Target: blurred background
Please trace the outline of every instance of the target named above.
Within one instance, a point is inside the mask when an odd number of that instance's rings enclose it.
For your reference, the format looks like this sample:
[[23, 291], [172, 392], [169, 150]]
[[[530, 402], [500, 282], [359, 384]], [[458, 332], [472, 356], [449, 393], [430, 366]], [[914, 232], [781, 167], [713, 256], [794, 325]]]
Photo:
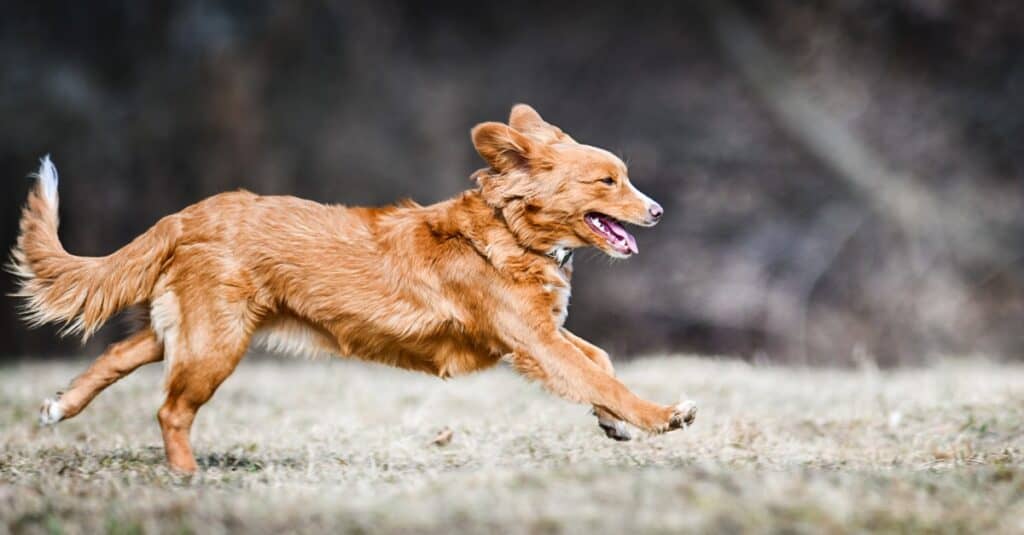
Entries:
[[[18, 213], [41, 155], [51, 153], [61, 172], [61, 240], [74, 255], [106, 255], [167, 214], [220, 191], [243, 188], [264, 194], [291, 194], [331, 203], [382, 205], [406, 196], [430, 204], [473, 186], [467, 176], [481, 165], [467, 134], [476, 122], [505, 119], [512, 104], [526, 101], [582, 142], [608, 148], [628, 161], [633, 182], [667, 208], [660, 226], [637, 231], [641, 254], [627, 262], [611, 262], [594, 252], [578, 254], [569, 328], [609, 349], [617, 359], [659, 351], [681, 351], [808, 364], [917, 364], [946, 355], [983, 355], [1020, 360], [1024, 349], [1024, 6], [1015, 0], [898, 0], [639, 2], [572, 7], [561, 2], [473, 3], [203, 1], [143, 2], [5, 2], [0, 27], [0, 187], [0, 242], [8, 249], [16, 237]], [[0, 359], [81, 354], [78, 340], [60, 340], [51, 327], [30, 331], [16, 318], [17, 301], [5, 296], [0, 304]], [[127, 329], [115, 321], [83, 349], [94, 354]], [[13, 291], [13, 280], [4, 274], [0, 292]]]

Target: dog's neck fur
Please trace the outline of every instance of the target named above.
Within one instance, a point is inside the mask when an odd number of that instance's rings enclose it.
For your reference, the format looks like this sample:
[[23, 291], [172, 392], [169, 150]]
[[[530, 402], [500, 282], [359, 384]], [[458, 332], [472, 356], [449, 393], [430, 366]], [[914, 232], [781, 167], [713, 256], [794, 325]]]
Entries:
[[437, 219], [436, 230], [444, 234], [458, 235], [466, 239], [479, 254], [488, 260], [500, 270], [519, 270], [523, 262], [540, 262], [555, 265], [567, 274], [571, 269], [572, 249], [560, 244], [552, 237], [536, 230], [525, 215], [525, 207], [521, 200], [515, 200], [502, 207], [494, 207], [485, 201], [479, 190], [469, 190], [440, 205], [447, 216]]

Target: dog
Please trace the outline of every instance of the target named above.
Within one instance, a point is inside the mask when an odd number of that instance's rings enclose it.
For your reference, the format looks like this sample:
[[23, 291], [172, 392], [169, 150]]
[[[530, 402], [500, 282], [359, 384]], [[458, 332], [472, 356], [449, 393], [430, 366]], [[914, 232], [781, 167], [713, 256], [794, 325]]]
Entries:
[[216, 195], [166, 217], [124, 247], [106, 257], [84, 257], [67, 254], [58, 237], [58, 174], [48, 155], [43, 159], [23, 212], [10, 268], [19, 279], [25, 317], [30, 324], [62, 323], [64, 333], [88, 337], [117, 312], [134, 307], [145, 316], [144, 328], [108, 349], [62, 393], [42, 403], [40, 422], [51, 425], [79, 414], [100, 391], [144, 364], [164, 361], [166, 398], [158, 413], [168, 464], [177, 472], [192, 473], [198, 469], [188, 436], [196, 413], [235, 368], [252, 343], [280, 353], [350, 356], [447, 378], [486, 369], [504, 360], [522, 375], [567, 400], [590, 405], [607, 437], [629, 440], [627, 424], [655, 434], [690, 426], [697, 412], [692, 401], [668, 406], [641, 399], [616, 379], [609, 354], [565, 329], [574, 249], [592, 246], [617, 259], [638, 254], [637, 242], [623, 225], [653, 226], [663, 217], [662, 207], [631, 184], [624, 162], [607, 151], [579, 143], [524, 103], [512, 107], [508, 123], [484, 122], [471, 129], [472, 144], [488, 166], [472, 174], [477, 186], [448, 200], [423, 207], [410, 201], [378, 208], [327, 205], [288, 196], [260, 196], [243, 190]]

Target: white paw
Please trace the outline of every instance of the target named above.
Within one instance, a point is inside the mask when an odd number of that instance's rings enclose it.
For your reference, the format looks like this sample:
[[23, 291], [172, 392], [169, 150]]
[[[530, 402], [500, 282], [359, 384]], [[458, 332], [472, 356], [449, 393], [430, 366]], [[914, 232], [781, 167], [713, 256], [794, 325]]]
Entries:
[[598, 418], [599, 427], [604, 431], [607, 437], [617, 441], [628, 441], [632, 439], [631, 434], [625, 422], [618, 420]]
[[695, 420], [697, 412], [697, 405], [691, 400], [684, 400], [675, 406], [673, 414], [670, 423], [670, 429], [677, 429], [690, 426]]
[[59, 399], [49, 398], [43, 401], [43, 403], [40, 409], [39, 418], [40, 425], [53, 425], [59, 422], [64, 416], [63, 410], [61, 409]]

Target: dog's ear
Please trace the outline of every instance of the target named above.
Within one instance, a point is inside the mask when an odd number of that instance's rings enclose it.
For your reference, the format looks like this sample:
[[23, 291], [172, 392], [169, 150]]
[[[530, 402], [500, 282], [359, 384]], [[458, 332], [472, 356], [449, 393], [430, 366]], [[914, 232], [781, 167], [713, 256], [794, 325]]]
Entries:
[[511, 110], [509, 117], [509, 125], [521, 131], [528, 131], [533, 129], [542, 128], [548, 125], [534, 108], [527, 104], [520, 103], [514, 105]]
[[542, 144], [520, 132], [511, 126], [496, 122], [487, 122], [476, 125], [471, 131], [471, 136], [473, 144], [479, 154], [495, 171], [502, 172], [510, 170], [516, 167], [525, 166], [536, 168], [544, 167], [547, 161], [548, 149]]
[[576, 143], [571, 137], [563, 132], [560, 128], [545, 121], [534, 108], [526, 104], [521, 103], [514, 105], [510, 113], [509, 124], [514, 128], [545, 143]]

